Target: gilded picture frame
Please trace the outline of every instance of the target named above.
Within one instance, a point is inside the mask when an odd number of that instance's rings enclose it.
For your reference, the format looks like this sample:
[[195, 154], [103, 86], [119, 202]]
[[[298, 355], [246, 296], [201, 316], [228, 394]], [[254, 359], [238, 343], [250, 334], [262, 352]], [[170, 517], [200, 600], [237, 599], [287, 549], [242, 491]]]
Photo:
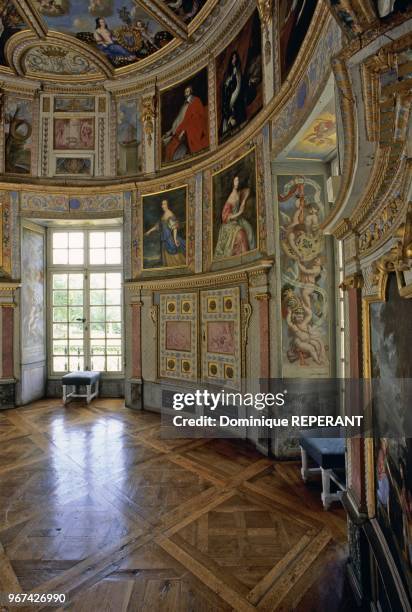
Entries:
[[[227, 261], [231, 261], [237, 263], [241, 261], [243, 257], [252, 257], [260, 252], [260, 196], [258, 186], [257, 155], [257, 151], [256, 144], [251, 148], [222, 168], [211, 173], [210, 182], [211, 205], [210, 208], [210, 235], [209, 254], [211, 263], [219, 263]], [[232, 184], [237, 174], [244, 173], [244, 169], [236, 172], [237, 168], [246, 160], [253, 157], [252, 168], [252, 177], [248, 177], [252, 184], [251, 193], [253, 190], [254, 204], [253, 224], [250, 224], [253, 230], [255, 242], [255, 246], [240, 254], [235, 254], [216, 257], [216, 248], [219, 238], [219, 231], [216, 231], [217, 219], [217, 214], [219, 217], [222, 226], [221, 218], [223, 210], [225, 204], [221, 202], [220, 210], [217, 212], [216, 201], [216, 179], [225, 173], [232, 178]], [[242, 189], [242, 178], [239, 185]]]
[[[188, 195], [188, 184], [184, 184], [176, 187], [144, 194], [141, 197], [141, 209], [140, 213], [142, 254], [141, 255], [141, 266], [142, 272], [156, 272], [181, 269], [183, 270], [188, 268], [188, 255], [186, 246], [187, 242], [189, 224]], [[150, 217], [154, 217], [154, 211], [156, 204], [160, 210], [157, 224], [162, 223], [161, 217], [161, 208], [163, 200], [168, 200], [172, 194], [176, 194], [172, 201], [170, 211], [175, 215], [174, 205], [174, 201], [178, 196], [178, 192], [184, 195], [184, 218], [179, 207], [180, 214], [176, 213], [177, 222], [180, 227], [184, 221], [184, 232], [177, 230], [181, 241], [184, 234], [185, 249], [184, 258], [176, 258], [176, 265], [170, 265], [173, 261], [172, 257], [168, 257], [164, 252], [162, 255], [162, 247], [161, 245], [157, 260], [162, 260], [166, 262], [163, 266], [156, 262], [152, 267], [147, 265], [149, 247], [147, 240], [145, 248], [145, 238], [149, 238], [147, 232], [154, 230], [155, 225], [150, 225], [147, 211], [149, 205], [152, 209]], [[146, 248], [146, 266], [145, 263], [145, 250]], [[152, 250], [155, 251], [154, 245]], [[153, 254], [152, 258], [156, 257]]]
[[[159, 110], [157, 120], [158, 135], [157, 142], [157, 154], [161, 168], [171, 168], [183, 165], [193, 161], [198, 161], [206, 156], [210, 153], [211, 139], [211, 135], [210, 131], [212, 123], [210, 115], [209, 86], [209, 67], [207, 63], [202, 65], [192, 74], [176, 81], [172, 84], [165, 87], [159, 90], [158, 98], [159, 102]], [[163, 160], [163, 131], [162, 127], [164, 116], [163, 102], [164, 96], [181, 87], [185, 84], [185, 86], [189, 86], [193, 80], [200, 79], [203, 72], [205, 76], [205, 83], [207, 99], [206, 101], [207, 107], [207, 111], [208, 145], [197, 153], [187, 154], [181, 159], [177, 160], [167, 161]], [[196, 90], [193, 94], [196, 95]]]

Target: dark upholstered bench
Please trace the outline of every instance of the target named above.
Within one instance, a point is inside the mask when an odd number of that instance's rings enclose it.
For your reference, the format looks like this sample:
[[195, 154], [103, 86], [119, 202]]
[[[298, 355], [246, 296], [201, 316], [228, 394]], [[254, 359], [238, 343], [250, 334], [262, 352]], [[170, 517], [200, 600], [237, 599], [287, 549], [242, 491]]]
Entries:
[[[67, 374], [62, 377], [63, 395], [63, 401], [65, 405], [70, 398], [86, 398], [88, 405], [92, 400], [92, 399], [98, 396], [99, 390], [100, 372], [90, 371], [78, 371]], [[86, 389], [86, 394], [80, 394], [78, 388], [85, 385]], [[69, 386], [73, 387], [73, 391], [69, 393], [66, 391]], [[92, 388], [94, 385], [94, 390], [92, 393]]]
[[[301, 472], [303, 480], [306, 482], [310, 474], [321, 473], [322, 477], [322, 492], [321, 496], [324, 507], [327, 510], [333, 501], [340, 501], [345, 485], [338, 477], [339, 473], [344, 475], [345, 465], [345, 439], [341, 438], [323, 438], [307, 437], [303, 436], [299, 440], [301, 450], [302, 464]], [[335, 493], [331, 493], [330, 488], [330, 483], [331, 479], [340, 490]], [[308, 456], [320, 467], [314, 468], [308, 468]]]

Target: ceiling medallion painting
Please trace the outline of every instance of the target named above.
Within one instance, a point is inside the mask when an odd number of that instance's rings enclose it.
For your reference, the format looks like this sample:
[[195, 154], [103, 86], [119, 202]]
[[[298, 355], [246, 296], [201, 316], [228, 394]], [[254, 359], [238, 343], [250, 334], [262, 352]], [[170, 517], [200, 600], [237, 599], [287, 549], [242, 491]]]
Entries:
[[74, 36], [79, 40], [87, 44], [107, 58], [114, 67], [126, 66], [151, 55], [166, 45], [173, 37], [169, 32], [165, 31], [158, 21], [132, 0], [35, 0], [35, 4], [50, 30]]

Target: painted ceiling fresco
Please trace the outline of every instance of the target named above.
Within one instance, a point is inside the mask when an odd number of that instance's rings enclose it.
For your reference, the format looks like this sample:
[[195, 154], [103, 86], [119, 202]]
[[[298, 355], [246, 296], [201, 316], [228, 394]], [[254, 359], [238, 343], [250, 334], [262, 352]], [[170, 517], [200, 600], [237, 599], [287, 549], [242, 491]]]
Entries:
[[90, 45], [106, 57], [114, 67], [119, 67], [133, 63], [150, 55], [166, 45], [173, 37], [148, 13], [132, 0], [34, 0], [49, 29], [74, 36], [83, 42]]
[[302, 137], [288, 153], [288, 159], [310, 158], [318, 160], [324, 160], [328, 158], [336, 148], [336, 119], [332, 103], [328, 104], [310, 125], [304, 133]]
[[0, 0], [0, 65], [7, 65], [7, 61], [5, 55], [5, 46], [9, 39], [15, 34], [27, 27], [14, 5], [8, 0]]
[[197, 15], [206, 3], [207, 0], [163, 0], [166, 5], [178, 16], [186, 23], [190, 23]]

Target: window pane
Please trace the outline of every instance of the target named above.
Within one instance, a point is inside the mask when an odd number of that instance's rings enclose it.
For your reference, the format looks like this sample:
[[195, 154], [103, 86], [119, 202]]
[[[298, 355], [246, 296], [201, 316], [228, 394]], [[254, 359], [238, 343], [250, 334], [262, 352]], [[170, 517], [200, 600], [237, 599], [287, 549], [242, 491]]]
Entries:
[[67, 305], [68, 297], [68, 295], [66, 291], [54, 291], [53, 294], [53, 304], [57, 306], [62, 306]]
[[116, 289], [121, 288], [121, 274], [119, 273], [107, 273], [106, 276], [106, 288], [109, 289]]
[[83, 342], [78, 340], [71, 340], [69, 343], [69, 354], [72, 355], [82, 355], [83, 353]]
[[90, 308], [90, 320], [93, 322], [97, 322], [102, 321], [102, 323], [105, 319], [105, 308], [102, 306], [94, 306]]
[[120, 248], [116, 249], [107, 249], [106, 252], [106, 264], [113, 265], [122, 263], [121, 262], [121, 252]]
[[101, 265], [105, 263], [105, 250], [103, 249], [91, 249], [90, 252], [90, 263], [93, 265]]
[[94, 356], [91, 358], [92, 370], [99, 371], [104, 371], [105, 369], [105, 357], [103, 356]]
[[67, 287], [67, 274], [57, 274], [53, 275], [53, 289], [66, 289]]
[[67, 232], [53, 232], [53, 248], [67, 249], [68, 247], [68, 236]]
[[84, 333], [83, 324], [81, 323], [70, 323], [69, 328], [69, 337], [72, 338], [82, 338]]
[[121, 353], [121, 341], [119, 340], [108, 340], [107, 343], [107, 353], [113, 355], [120, 355]]
[[90, 326], [90, 332], [91, 338], [100, 338], [105, 336], [105, 327], [104, 323], [92, 323]]
[[66, 265], [68, 262], [68, 251], [66, 250], [58, 249], [54, 249], [53, 252], [53, 264], [62, 265]]
[[81, 355], [80, 357], [76, 356], [73, 356], [69, 358], [69, 369], [70, 371], [83, 370], [84, 368], [84, 359]]
[[74, 265], [83, 264], [83, 250], [79, 249], [74, 249], [69, 251], [69, 263], [70, 265]]
[[109, 232], [111, 231], [107, 232], [106, 233], [106, 248], [116, 248], [114, 247], [120, 248], [121, 246], [121, 233], [122, 232], [118, 231]]
[[70, 232], [69, 235], [69, 249], [83, 249], [84, 239], [84, 237], [83, 232]]
[[107, 371], [112, 372], [121, 371], [121, 357], [119, 356], [108, 356], [107, 359]]
[[57, 339], [60, 338], [67, 338], [67, 324], [63, 324], [59, 323], [61, 324], [53, 324], [53, 338]]
[[105, 341], [103, 340], [92, 340], [91, 343], [91, 354], [94, 355], [104, 355], [105, 353]]
[[91, 290], [90, 293], [90, 304], [93, 305], [104, 305], [105, 301], [105, 294], [104, 290]]
[[65, 357], [54, 357], [53, 360], [53, 370], [56, 372], [63, 372], [67, 371], [67, 361]]
[[65, 342], [58, 341], [54, 341], [53, 344], [53, 354], [56, 355], [65, 355], [67, 351], [67, 346]]
[[81, 291], [75, 290], [71, 290], [68, 292], [69, 298], [69, 304], [72, 305], [77, 305], [81, 306], [83, 303], [83, 292]]
[[65, 307], [57, 307], [53, 308], [53, 321], [58, 322], [63, 322], [67, 321], [67, 308]]
[[77, 322], [77, 319], [83, 319], [83, 308], [81, 307], [70, 307], [69, 310], [69, 321], [73, 322]]
[[106, 319], [108, 322], [115, 321], [121, 321], [121, 308], [116, 306], [111, 306], [106, 308]]
[[89, 241], [90, 247], [94, 249], [97, 248], [101, 248], [103, 249], [105, 245], [105, 236], [104, 232], [100, 231], [102, 232], [90, 232], [89, 237]]
[[111, 305], [120, 305], [121, 303], [121, 291], [119, 290], [107, 290], [106, 293], [106, 304]]
[[105, 287], [105, 274], [103, 273], [92, 273], [90, 276], [90, 288], [93, 289], [100, 289]]
[[69, 277], [69, 288], [72, 289], [82, 289], [83, 287], [83, 275], [81, 274], [70, 274]]
[[109, 338], [120, 338], [121, 336], [121, 323], [119, 322], [114, 322], [112, 323], [107, 323], [106, 326], [106, 336]]

